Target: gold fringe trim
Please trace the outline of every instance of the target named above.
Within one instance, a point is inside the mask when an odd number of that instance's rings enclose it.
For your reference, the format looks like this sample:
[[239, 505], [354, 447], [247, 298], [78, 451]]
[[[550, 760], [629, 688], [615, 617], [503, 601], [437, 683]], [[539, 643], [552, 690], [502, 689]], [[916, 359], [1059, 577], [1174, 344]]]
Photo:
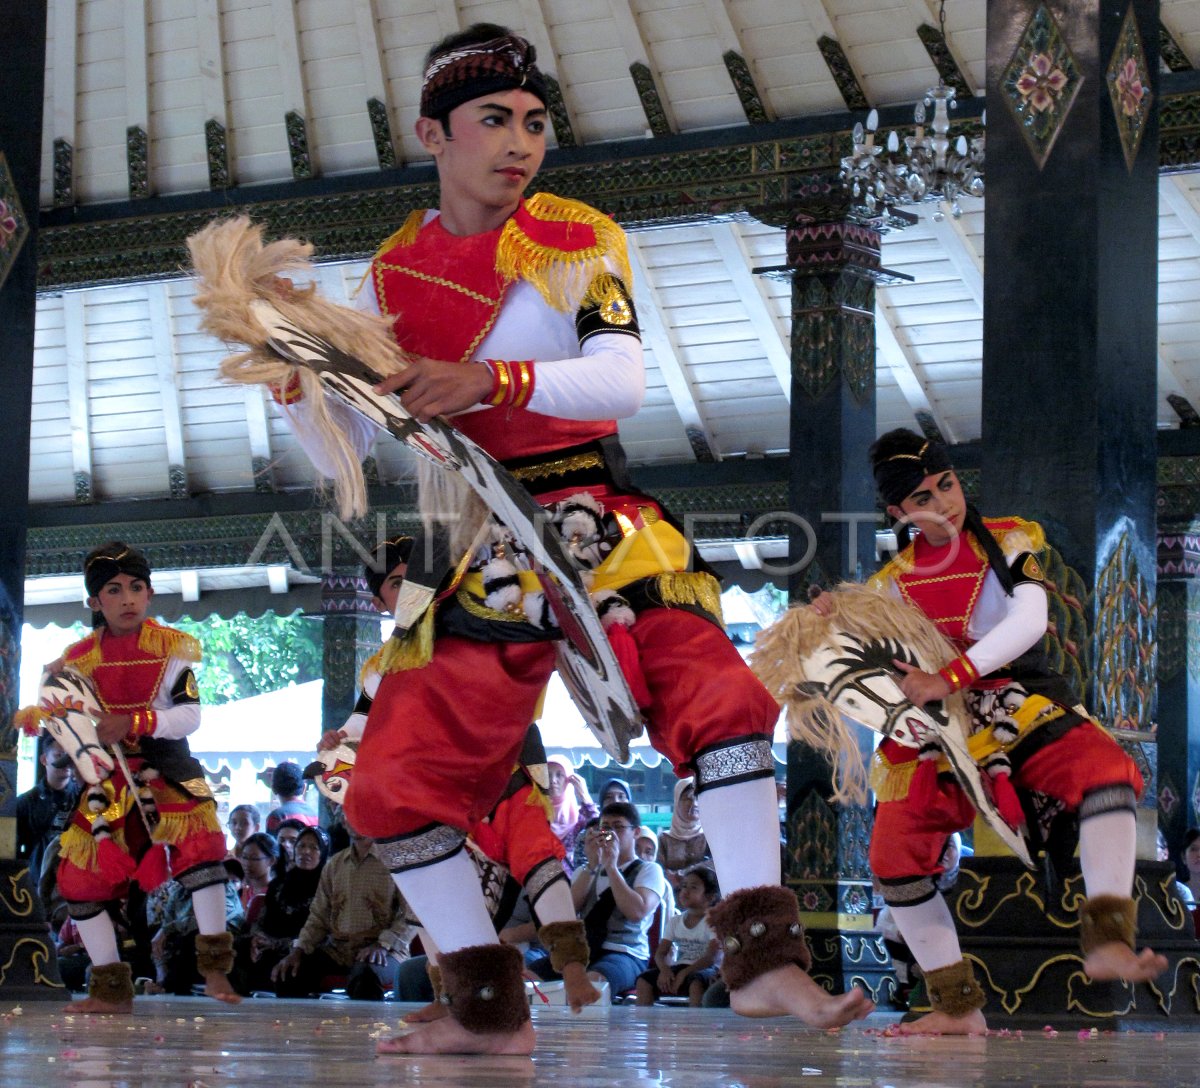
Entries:
[[161, 625], [149, 619], [143, 623], [138, 640], [138, 648], [157, 657], [174, 657], [194, 663], [201, 661], [202, 651], [199, 641], [194, 637], [176, 629]]
[[723, 625], [723, 617], [720, 595], [720, 585], [714, 576], [702, 572], [676, 572], [661, 574], [655, 579], [660, 598], [667, 606], [698, 606], [715, 617]]
[[533, 781], [530, 793], [525, 803], [529, 807], [541, 807], [545, 813], [548, 820], [552, 820], [554, 815], [553, 807], [546, 793]]
[[100, 632], [96, 631], [90, 637], [92, 644], [88, 650], [80, 656], [66, 659], [66, 666], [86, 677], [90, 678], [101, 662], [100, 641]]
[[539, 192], [526, 201], [525, 210], [535, 218], [549, 222], [586, 224], [596, 233], [595, 245], [568, 253], [534, 241], [522, 231], [514, 218], [509, 219], [502, 230], [497, 250], [496, 270], [508, 283], [524, 278], [535, 287], [551, 307], [562, 312], [573, 312], [586, 303], [601, 304], [605, 287], [602, 277], [613, 274], [606, 261], [610, 261], [630, 292], [632, 280], [624, 233], [614, 221], [585, 203]]
[[[74, 824], [69, 824], [60, 837], [60, 857], [81, 869], [93, 871], [97, 868], [97, 843], [93, 835]], [[112, 831], [113, 842], [124, 849], [125, 843], [123, 831], [118, 829]]]
[[414, 242], [424, 223], [427, 209], [419, 209], [411, 212], [399, 229], [386, 239], [378, 248], [373, 259], [377, 259], [390, 250], [398, 246], [408, 246]]
[[435, 608], [431, 605], [408, 633], [400, 639], [390, 638], [379, 651], [365, 663], [360, 678], [364, 681], [369, 673], [374, 672], [382, 676], [397, 672], [420, 668], [429, 664], [433, 657]]
[[880, 750], [876, 749], [871, 761], [869, 784], [879, 802], [891, 802], [903, 800], [908, 795], [913, 777], [920, 761], [914, 760], [898, 764], [892, 764]]
[[154, 830], [152, 838], [156, 842], [174, 845], [180, 844], [190, 836], [202, 833], [220, 832], [222, 830], [216, 815], [214, 805], [203, 803], [187, 812], [159, 812], [159, 821]]

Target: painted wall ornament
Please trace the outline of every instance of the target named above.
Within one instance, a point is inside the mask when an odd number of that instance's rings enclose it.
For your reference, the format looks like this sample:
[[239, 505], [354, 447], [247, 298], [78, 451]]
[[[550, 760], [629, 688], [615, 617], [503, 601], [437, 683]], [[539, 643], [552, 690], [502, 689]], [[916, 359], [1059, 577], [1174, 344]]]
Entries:
[[1145, 130], [1153, 99], [1144, 48], [1132, 5], [1127, 10], [1113, 53], [1106, 70], [1106, 80], [1128, 171], [1132, 171]]
[[17, 258], [29, 233], [29, 224], [24, 212], [4, 153], [0, 150], [0, 289], [2, 289], [7, 277]]

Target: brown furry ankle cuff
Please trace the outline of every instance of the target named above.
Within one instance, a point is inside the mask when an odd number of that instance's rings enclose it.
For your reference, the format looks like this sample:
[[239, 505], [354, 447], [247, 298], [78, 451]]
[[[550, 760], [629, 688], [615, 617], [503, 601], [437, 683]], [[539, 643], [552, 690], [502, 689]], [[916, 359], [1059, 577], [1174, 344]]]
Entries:
[[426, 971], [432, 987], [434, 1000], [439, 1002], [443, 992], [443, 988], [441, 970], [439, 966], [431, 960], [427, 959]]
[[196, 957], [197, 969], [201, 975], [207, 975], [215, 972], [227, 975], [234, 965], [233, 935], [226, 931], [219, 934], [209, 935], [199, 934], [196, 938]]
[[805, 941], [796, 896], [786, 887], [762, 886], [733, 893], [708, 911], [708, 921], [725, 951], [721, 974], [730, 990], [737, 990], [771, 970], [793, 962], [806, 971], [811, 964], [811, 954]]
[[925, 972], [925, 981], [932, 1009], [953, 1018], [958, 1018], [983, 1007], [986, 1002], [986, 996], [975, 978], [971, 964], [964, 959], [949, 966]]
[[551, 922], [538, 929], [538, 939], [549, 953], [552, 967], [554, 971], [561, 974], [565, 966], [570, 963], [579, 963], [586, 966], [590, 957], [585, 928], [582, 921], [573, 922]]
[[1131, 898], [1106, 895], [1087, 898], [1080, 908], [1080, 940], [1082, 951], [1086, 955], [1101, 945], [1112, 942], [1120, 942], [1132, 948], [1136, 945], [1136, 905]]
[[121, 1004], [131, 1001], [134, 996], [131, 967], [125, 961], [91, 967], [90, 979], [88, 989], [89, 997], [111, 1004]]
[[514, 947], [496, 944], [468, 947], [453, 953], [442, 954], [439, 961], [443, 987], [442, 1002], [446, 1004], [451, 1014], [467, 1031], [478, 1034], [509, 1033], [517, 1031], [530, 1017], [523, 983], [523, 957]]

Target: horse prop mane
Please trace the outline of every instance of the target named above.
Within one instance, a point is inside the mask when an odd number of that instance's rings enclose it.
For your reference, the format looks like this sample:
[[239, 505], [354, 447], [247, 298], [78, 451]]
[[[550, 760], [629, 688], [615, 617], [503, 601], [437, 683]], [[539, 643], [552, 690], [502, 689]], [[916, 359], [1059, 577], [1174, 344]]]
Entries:
[[961, 692], [919, 708], [906, 698], [897, 683], [893, 660], [905, 661], [931, 673], [958, 655], [924, 614], [874, 587], [844, 582], [825, 595], [830, 612], [826, 617], [807, 605], [794, 607], [757, 638], [750, 666], [786, 712], [790, 737], [819, 751], [828, 759], [833, 771], [835, 801], [866, 803], [868, 774], [854, 726], [866, 727], [912, 749], [940, 748], [975, 808], [1011, 851], [1027, 865], [1032, 865], [1024, 838], [1001, 817], [990, 788], [967, 747], [971, 719]]

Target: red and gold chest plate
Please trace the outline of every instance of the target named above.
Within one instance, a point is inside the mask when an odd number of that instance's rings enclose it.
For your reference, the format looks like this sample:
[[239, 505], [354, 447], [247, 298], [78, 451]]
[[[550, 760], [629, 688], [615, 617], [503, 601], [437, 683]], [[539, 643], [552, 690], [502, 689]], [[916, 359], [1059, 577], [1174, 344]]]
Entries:
[[[160, 688], [169, 657], [156, 655], [138, 647], [139, 636], [137, 632], [129, 635], [115, 637], [107, 633], [98, 634], [100, 659], [92, 668], [91, 677], [99, 700], [104, 710], [110, 713], [128, 714], [136, 710], [149, 710]], [[87, 653], [93, 645], [90, 639], [81, 644]], [[71, 664], [71, 655], [68, 651], [67, 663]]]
[[903, 556], [897, 558], [896, 567], [890, 573], [904, 599], [925, 614], [946, 637], [962, 648], [969, 645], [967, 629], [986, 576], [990, 568], [982, 549], [971, 535], [967, 534], [948, 544], [936, 547], [929, 545], [920, 535]]

